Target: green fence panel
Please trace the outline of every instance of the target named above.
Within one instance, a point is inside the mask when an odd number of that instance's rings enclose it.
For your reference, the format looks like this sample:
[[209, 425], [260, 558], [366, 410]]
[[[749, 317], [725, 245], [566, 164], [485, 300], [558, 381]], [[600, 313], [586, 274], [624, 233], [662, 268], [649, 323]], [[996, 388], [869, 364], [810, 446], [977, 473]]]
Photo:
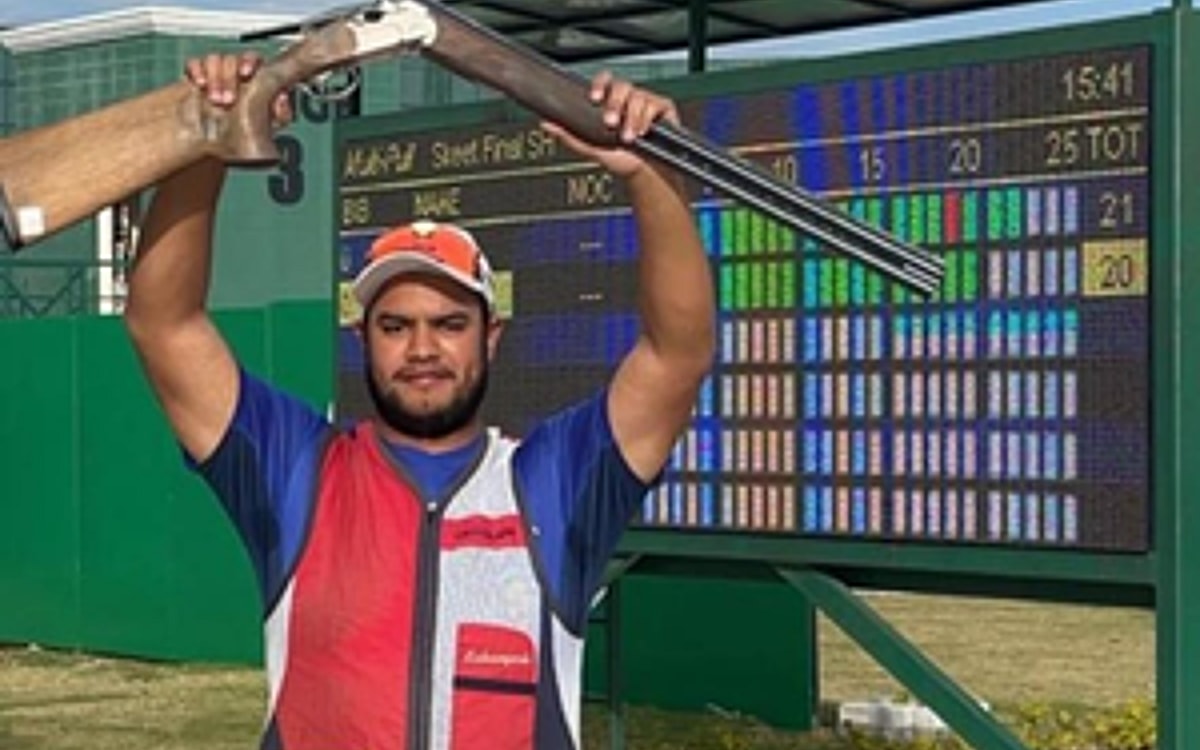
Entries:
[[[0, 370], [0, 417], [7, 428], [0, 437], [0, 602], [0, 641], [25, 642], [157, 658], [247, 662], [260, 660], [261, 607], [251, 566], [230, 523], [204, 482], [190, 470], [143, 375], [119, 318], [63, 318], [0, 321], [0, 341], [8, 366]], [[332, 345], [330, 304], [290, 302], [275, 308], [220, 312], [215, 318], [241, 363], [252, 372], [275, 381], [321, 410], [329, 401]]]
[[[816, 687], [812, 681], [812, 641], [815, 626], [811, 605], [779, 583], [633, 574], [623, 579], [620, 626], [624, 673], [622, 677], [623, 697], [631, 703], [653, 705], [661, 708], [703, 711], [716, 707], [753, 716], [774, 726], [809, 728], [813, 719]], [[591, 655], [593, 669], [599, 653]]]
[[325, 412], [332, 399], [334, 376], [333, 355], [335, 338], [329, 324], [334, 318], [333, 302], [311, 303], [281, 302], [270, 307], [267, 312], [267, 330], [265, 338], [270, 348], [267, 353], [272, 380], [277, 386], [303, 398], [316, 409]]
[[70, 321], [45, 319], [33, 321], [0, 321], [0, 349], [3, 365], [0, 369], [0, 531], [0, 640], [33, 640], [45, 644], [68, 647], [77, 645], [79, 617], [78, 543], [80, 535], [77, 478], [70, 468], [79, 451], [74, 393], [75, 369], [72, 352], [76, 329]]
[[152, 654], [163, 653], [173, 635], [166, 625], [170, 596], [169, 568], [170, 541], [163, 532], [169, 513], [167, 493], [170, 443], [162, 418], [147, 406], [148, 393], [119, 318], [77, 319], [79, 338], [77, 353], [81, 374], [78, 385], [81, 454], [77, 468], [80, 476], [81, 562], [81, 637], [89, 647], [112, 653], [143, 649]]
[[[95, 373], [80, 383], [84, 453], [81, 459], [82, 509], [83, 642], [96, 649], [166, 658], [198, 655], [190, 645], [195, 631], [204, 632], [202, 621], [191, 618], [202, 604], [232, 599], [227, 590], [203, 597], [197, 579], [212, 578], [222, 583], [238, 570], [226, 563], [235, 548], [230, 530], [220, 524], [219, 509], [183, 464], [182, 455], [144, 379], [119, 321], [112, 319], [82, 319], [79, 356], [85, 372]], [[244, 313], [224, 329], [236, 348], [261, 361], [263, 327], [260, 313]], [[224, 554], [214, 544], [202, 559], [183, 559], [180, 535], [195, 533], [204, 525], [226, 539]], [[181, 497], [179, 490], [191, 483], [198, 486], [188, 497]]]
[[170, 613], [173, 636], [170, 657], [188, 660], [257, 663], [261, 660], [262, 611], [252, 566], [233, 528], [216, 499], [201, 480], [190, 473], [180, 472], [173, 483], [172, 513], [168, 522], [173, 546], [172, 569], [173, 606]]
[[[186, 469], [181, 453], [175, 448], [172, 462], [170, 517], [166, 520], [172, 546], [172, 606], [169, 614], [174, 634], [171, 657], [212, 661], [257, 661], [261, 654], [261, 606], [251, 564], [224, 511], [200, 476]], [[221, 313], [217, 321], [242, 365], [256, 374], [269, 374], [272, 344], [267, 340], [269, 309]], [[303, 332], [313, 338], [313, 328]]]

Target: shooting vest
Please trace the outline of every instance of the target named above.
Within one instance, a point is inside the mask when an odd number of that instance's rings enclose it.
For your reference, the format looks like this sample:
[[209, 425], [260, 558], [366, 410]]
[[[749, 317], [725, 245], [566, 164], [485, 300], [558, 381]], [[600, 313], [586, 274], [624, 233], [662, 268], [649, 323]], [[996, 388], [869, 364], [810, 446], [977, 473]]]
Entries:
[[582, 640], [565, 629], [550, 610], [535, 565], [528, 526], [518, 504], [512, 467], [516, 443], [489, 432], [481, 455], [443, 507], [421, 498], [385, 449], [370, 423], [332, 439], [325, 453], [308, 539], [293, 576], [267, 621], [267, 656], [272, 718], [263, 746], [285, 750], [556, 750], [579, 746], [579, 693]]

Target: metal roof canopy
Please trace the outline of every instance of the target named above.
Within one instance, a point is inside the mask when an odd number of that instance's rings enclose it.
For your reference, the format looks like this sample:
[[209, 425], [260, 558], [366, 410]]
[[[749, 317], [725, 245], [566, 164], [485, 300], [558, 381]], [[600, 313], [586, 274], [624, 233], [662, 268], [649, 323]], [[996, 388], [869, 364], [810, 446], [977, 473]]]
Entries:
[[689, 68], [695, 71], [703, 70], [707, 46], [851, 28], [864, 25], [930, 18], [968, 11], [1034, 4], [1035, 0], [441, 0], [482, 23], [518, 40], [551, 58], [566, 63], [684, 49], [689, 49]]

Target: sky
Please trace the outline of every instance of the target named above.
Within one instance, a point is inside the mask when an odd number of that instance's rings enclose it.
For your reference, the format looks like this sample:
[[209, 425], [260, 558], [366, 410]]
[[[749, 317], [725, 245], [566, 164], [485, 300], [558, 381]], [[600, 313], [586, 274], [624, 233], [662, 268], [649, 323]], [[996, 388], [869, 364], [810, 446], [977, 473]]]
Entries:
[[142, 6], [180, 7], [196, 9], [303, 15], [346, 4], [351, 0], [146, 0], [142, 2], [132, 2], [125, 0], [0, 0], [0, 22], [11, 26], [55, 20]]
[[127, 0], [0, 0], [0, 24], [11, 26], [57, 20], [142, 6], [179, 7], [194, 9], [297, 15], [309, 14], [346, 4], [352, 0], [146, 0], [139, 2]]
[[[1142, 13], [1172, 5], [1172, 0], [1047, 0], [1005, 9], [975, 12], [903, 24], [871, 27], [865, 29], [809, 35], [803, 43], [803, 55], [809, 56], [973, 36]], [[145, 5], [185, 7], [195, 9], [227, 10], [292, 15], [305, 15], [348, 4], [349, 0], [150, 0], [144, 3], [120, 0], [0, 0], [0, 25], [24, 25]], [[784, 39], [745, 45], [733, 45], [712, 50], [712, 54], [724, 56], [795, 56], [800, 53], [793, 41]]]
[[858, 29], [809, 35], [799, 51], [793, 38], [722, 47], [710, 53], [719, 56], [798, 56], [817, 57], [828, 54], [853, 52], [948, 39], [997, 34], [1055, 25], [1066, 25], [1094, 20], [1147, 13], [1157, 9], [1172, 7], [1172, 0], [1049, 0], [1000, 9], [956, 14], [899, 24], [879, 24]]

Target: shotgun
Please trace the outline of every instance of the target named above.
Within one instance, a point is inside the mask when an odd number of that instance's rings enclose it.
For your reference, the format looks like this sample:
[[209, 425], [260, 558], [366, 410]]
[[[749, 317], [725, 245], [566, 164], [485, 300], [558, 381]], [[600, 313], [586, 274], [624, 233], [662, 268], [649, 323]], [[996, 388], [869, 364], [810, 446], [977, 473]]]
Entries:
[[[363, 5], [339, 9], [294, 24], [246, 35], [243, 39], [298, 33], [298, 39], [263, 65], [231, 109], [212, 107], [192, 84], [184, 80], [83, 115], [0, 139], [0, 226], [11, 249], [26, 247], [143, 189], [201, 158], [216, 157], [235, 167], [269, 166], [278, 162], [271, 120], [272, 103], [278, 93], [376, 58], [416, 53], [466, 78], [494, 88], [546, 120], [558, 122], [586, 141], [603, 146], [618, 145], [617, 135], [604, 124], [600, 111], [587, 97], [588, 80], [436, 0], [377, 0]], [[941, 286], [943, 259], [857, 220], [689, 130], [660, 122], [630, 147], [712, 186], [924, 295]]]

